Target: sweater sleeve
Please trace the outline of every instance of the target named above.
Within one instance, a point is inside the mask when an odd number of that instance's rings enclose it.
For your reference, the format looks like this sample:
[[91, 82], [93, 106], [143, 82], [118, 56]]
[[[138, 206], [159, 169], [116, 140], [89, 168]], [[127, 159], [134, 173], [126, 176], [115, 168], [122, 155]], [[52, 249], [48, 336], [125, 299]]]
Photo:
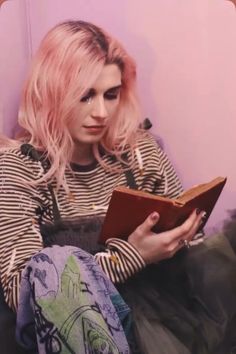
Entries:
[[[151, 193], [172, 198], [176, 197], [183, 192], [183, 188], [179, 178], [173, 166], [168, 157], [161, 147], [158, 145], [153, 136], [147, 134], [145, 138], [140, 139], [136, 153], [136, 166], [133, 170], [134, 177], [139, 189]], [[138, 251], [126, 241], [116, 238], [109, 238], [106, 244], [107, 248], [105, 252], [98, 253], [95, 257], [97, 261], [101, 266], [103, 270], [114, 283], [123, 283], [130, 277], [141, 270], [145, 267], [145, 263]], [[198, 233], [191, 242], [191, 246], [202, 241], [203, 233]]]
[[33, 172], [17, 154], [9, 153], [5, 153], [0, 156], [0, 166], [1, 170], [0, 179], [0, 206], [1, 210], [0, 219], [0, 250], [1, 254], [0, 269], [0, 274], [1, 282], [7, 304], [13, 309], [16, 310], [18, 302], [19, 289], [22, 271], [30, 257], [42, 248], [42, 241], [35, 209], [39, 206], [39, 197], [34, 187], [26, 185], [28, 181], [32, 180]]
[[142, 270], [145, 266], [145, 262], [137, 250], [130, 244], [126, 241], [116, 238], [111, 238], [106, 241], [106, 246], [107, 248], [105, 252], [96, 253], [95, 258], [98, 263], [99, 263], [103, 270], [113, 283], [124, 283], [128, 278]]
[[[139, 144], [135, 167], [133, 173], [135, 179], [140, 190], [144, 190], [150, 193], [161, 195], [165, 195], [169, 197], [175, 197], [183, 191], [182, 187], [179, 179], [168, 157], [158, 145], [153, 137], [147, 135], [146, 139], [142, 139]], [[115, 283], [123, 283], [130, 277], [142, 270], [145, 266], [145, 263], [138, 251], [130, 244], [123, 240], [116, 238], [109, 238], [106, 244], [107, 248], [105, 252], [101, 252], [95, 255], [95, 258], [109, 278]]]

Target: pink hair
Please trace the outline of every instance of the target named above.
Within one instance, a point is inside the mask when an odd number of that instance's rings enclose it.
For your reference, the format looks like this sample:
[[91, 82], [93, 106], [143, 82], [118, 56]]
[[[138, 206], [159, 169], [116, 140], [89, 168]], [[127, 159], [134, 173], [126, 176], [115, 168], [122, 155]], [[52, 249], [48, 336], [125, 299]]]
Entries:
[[[67, 21], [56, 26], [50, 30], [43, 40], [33, 61], [31, 72], [25, 87], [19, 113], [19, 124], [22, 129], [21, 140], [26, 141], [31, 144], [37, 149], [46, 152], [47, 157], [50, 161], [50, 169], [42, 179], [46, 180], [56, 178], [58, 186], [65, 185], [64, 176], [65, 169], [70, 163], [73, 151], [73, 141], [68, 129], [70, 120], [74, 118], [73, 113], [80, 97], [92, 86], [105, 64], [118, 64], [122, 74], [122, 85], [119, 108], [105, 135], [100, 143], [106, 151], [113, 154], [119, 158], [128, 146], [133, 150], [140, 120], [140, 113], [139, 106], [135, 91], [136, 75], [136, 67], [134, 62], [118, 41], [110, 36], [98, 27], [84, 21]], [[97, 144], [93, 147], [96, 158], [101, 162]]]

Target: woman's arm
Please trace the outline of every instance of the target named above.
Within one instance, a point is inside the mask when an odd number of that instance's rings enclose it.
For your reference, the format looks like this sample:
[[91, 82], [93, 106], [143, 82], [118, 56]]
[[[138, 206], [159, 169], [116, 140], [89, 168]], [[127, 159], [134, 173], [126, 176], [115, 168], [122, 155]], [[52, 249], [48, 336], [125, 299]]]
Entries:
[[146, 265], [144, 260], [138, 251], [128, 242], [117, 238], [107, 239], [106, 246], [107, 248], [105, 252], [100, 252], [95, 255], [95, 260], [99, 263], [103, 270], [113, 283], [121, 283], [125, 282], [128, 278], [142, 270]]
[[[95, 257], [97, 261], [102, 267], [104, 271], [113, 282], [118, 283], [123, 282], [133, 275], [141, 270], [148, 263], [158, 262], [162, 259], [169, 258], [182, 247], [179, 241], [184, 239], [191, 240], [194, 236], [201, 221], [202, 214], [199, 215], [194, 212], [186, 222], [180, 227], [164, 233], [158, 234], [154, 234], [151, 230], [154, 225], [158, 222], [159, 216], [157, 213], [151, 215], [128, 237], [128, 242], [117, 238], [108, 239], [106, 244], [107, 248], [106, 252], [98, 253]], [[167, 156], [156, 143], [153, 137], [147, 135], [146, 139], [140, 141], [139, 148], [143, 169], [142, 174], [139, 173], [138, 158], [136, 163], [137, 167], [133, 172], [139, 188], [148, 192], [167, 196], [173, 198], [180, 194], [183, 190], [178, 177], [172, 165]]]
[[183, 247], [184, 243], [181, 241], [191, 241], [199, 228], [204, 217], [205, 212], [193, 211], [189, 218], [180, 226], [168, 231], [157, 234], [152, 231], [153, 226], [159, 221], [159, 214], [155, 212], [148, 216], [144, 222], [138, 227], [134, 231], [128, 238], [128, 242], [117, 238], [108, 239], [106, 244], [107, 248], [106, 252], [99, 253], [95, 255], [95, 258], [109, 278], [115, 283], [123, 283], [130, 277], [141, 270], [147, 264], [156, 263], [162, 260], [170, 258], [179, 250]]
[[0, 273], [1, 281], [6, 301], [11, 308], [16, 310], [18, 302], [19, 289], [22, 271], [30, 257], [42, 248], [42, 241], [35, 209], [39, 207], [40, 199], [35, 187], [26, 186], [26, 182], [34, 179], [34, 174], [32, 170], [18, 154], [8, 152], [0, 155], [0, 167], [1, 171], [0, 176], [0, 206], [1, 210], [0, 219], [0, 255], [1, 253]]

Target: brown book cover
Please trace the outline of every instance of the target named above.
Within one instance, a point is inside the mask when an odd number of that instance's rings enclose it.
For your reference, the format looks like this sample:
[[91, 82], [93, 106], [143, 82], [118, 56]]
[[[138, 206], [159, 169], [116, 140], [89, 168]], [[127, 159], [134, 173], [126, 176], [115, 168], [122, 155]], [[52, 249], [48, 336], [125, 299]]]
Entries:
[[156, 232], [160, 232], [168, 230], [180, 225], [184, 222], [194, 209], [198, 208], [206, 212], [206, 218], [201, 228], [205, 225], [219, 197], [226, 182], [226, 177], [218, 177], [207, 183], [197, 185], [184, 192], [175, 199], [155, 195], [146, 192], [130, 189], [126, 187], [118, 187], [114, 189], [109, 205], [99, 239], [102, 244], [109, 238], [114, 237], [125, 239], [153, 212], [156, 211], [159, 213], [160, 217], [159, 221], [152, 231]]

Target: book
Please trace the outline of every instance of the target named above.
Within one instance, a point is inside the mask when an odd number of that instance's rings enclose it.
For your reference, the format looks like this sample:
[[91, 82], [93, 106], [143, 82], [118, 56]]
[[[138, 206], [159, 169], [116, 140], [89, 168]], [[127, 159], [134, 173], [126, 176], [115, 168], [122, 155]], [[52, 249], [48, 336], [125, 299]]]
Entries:
[[202, 229], [207, 221], [223, 189], [227, 179], [226, 177], [218, 177], [207, 183], [197, 185], [187, 190], [177, 197], [173, 199], [163, 196], [155, 195], [147, 192], [131, 189], [127, 187], [121, 186], [114, 189], [104, 221], [99, 238], [99, 243], [104, 243], [109, 238], [118, 238], [127, 239], [130, 234], [140, 225], [141, 225], [150, 214], [155, 211], [159, 213], [160, 217], [158, 223], [154, 226], [153, 231], [158, 233], [169, 230], [182, 224], [188, 217], [194, 209], [199, 209], [206, 212], [206, 217], [201, 227]]

